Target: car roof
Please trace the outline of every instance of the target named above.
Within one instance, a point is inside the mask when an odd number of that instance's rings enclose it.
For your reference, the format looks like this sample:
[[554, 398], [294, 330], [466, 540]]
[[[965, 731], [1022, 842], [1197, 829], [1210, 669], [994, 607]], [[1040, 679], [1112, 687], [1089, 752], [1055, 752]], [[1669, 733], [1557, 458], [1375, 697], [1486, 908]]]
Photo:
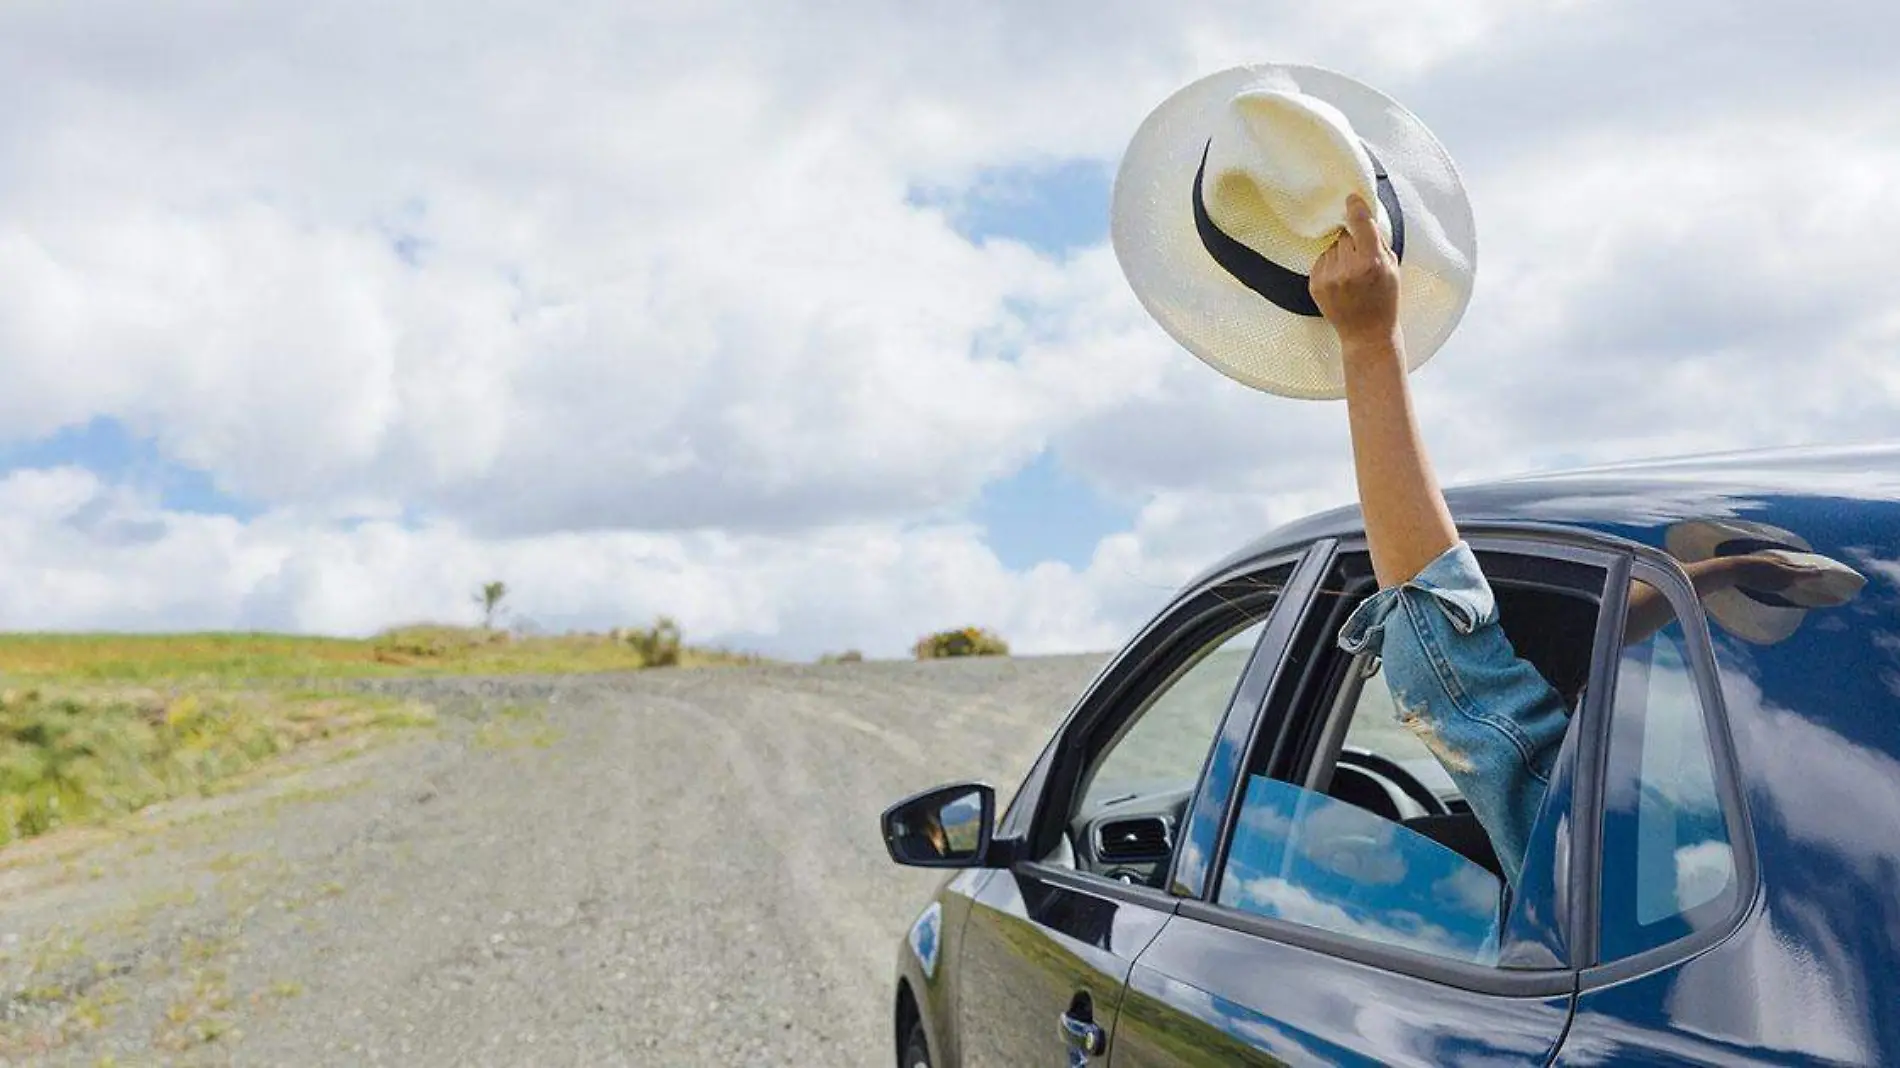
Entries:
[[[1900, 504], [1900, 441], [1865, 445], [1788, 448], [1646, 460], [1501, 479], [1446, 488], [1446, 499], [1459, 525], [1510, 526], [1562, 526], [1590, 530], [1661, 547], [1665, 530], [1680, 521], [1717, 518], [1742, 518], [1794, 530], [1817, 545], [1834, 540], [1826, 535], [1870, 504], [1885, 512]], [[1193, 586], [1259, 557], [1277, 554], [1323, 537], [1352, 537], [1364, 534], [1360, 509], [1355, 505], [1318, 513], [1284, 525], [1249, 543], [1196, 578]]]

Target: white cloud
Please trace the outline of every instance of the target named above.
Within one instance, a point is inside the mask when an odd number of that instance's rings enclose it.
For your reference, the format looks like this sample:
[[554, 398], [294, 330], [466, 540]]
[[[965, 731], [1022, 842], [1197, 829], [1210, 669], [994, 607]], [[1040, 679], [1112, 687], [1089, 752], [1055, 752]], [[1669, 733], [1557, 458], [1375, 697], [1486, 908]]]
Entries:
[[778, 534], [577, 532], [488, 540], [445, 520], [410, 526], [384, 519], [317, 525], [291, 513], [268, 513], [249, 521], [166, 510], [150, 497], [69, 467], [0, 477], [0, 545], [10, 565], [0, 569], [0, 629], [179, 628], [242, 627], [361, 635], [414, 619], [473, 620], [470, 595], [477, 583], [496, 577], [508, 582], [516, 615], [547, 629], [602, 629], [671, 613], [689, 637], [798, 657], [855, 646], [872, 655], [906, 655], [911, 641], [930, 630], [975, 623], [996, 628], [1022, 653], [1109, 648], [1172, 592], [1138, 577], [1150, 564], [1137, 550], [1102, 555], [1086, 570], [1050, 563], [1021, 573], [1004, 569], [973, 527], [862, 524]]
[[[1294, 58], [1361, 74], [1413, 106], [1445, 139], [1470, 180], [1483, 247], [1477, 297], [1458, 337], [1415, 381], [1440, 472], [1453, 480], [1653, 452], [1885, 434], [1900, 406], [1883, 257], [1900, 233], [1881, 196], [1900, 157], [1893, 68], [1873, 45], [1896, 16], [1868, 2], [1813, 16], [1796, 43], [1771, 22], [1707, 35], [1711, 4], [1356, 0], [1323, 14], [1231, 2], [807, 8], [501, 4], [154, 5], [126, 1], [0, 11], [0, 93], [33, 103], [0, 117], [0, 421], [13, 441], [110, 416], [266, 512], [253, 522], [153, 514], [55, 546], [43, 511], [74, 495], [137, 514], [140, 494], [60, 472], [13, 476], [4, 521], [19, 543], [0, 584], [35, 596], [23, 625], [263, 624], [350, 631], [461, 609], [468, 584], [503, 571], [540, 614], [580, 622], [668, 610], [709, 636], [803, 648], [900, 646], [917, 627], [963, 617], [1001, 627], [1024, 649], [1111, 646], [1178, 581], [1271, 524], [1351, 496], [1342, 408], [1257, 397], [1183, 356], [1139, 311], [1105, 247], [1056, 259], [1003, 239], [973, 245], [912, 193], [1078, 158], [1110, 163], [1149, 107], [1198, 73], [1256, 58]], [[1004, 570], [960, 517], [976, 492], [1046, 448], [1140, 519], [1101, 542], [1088, 569]]]

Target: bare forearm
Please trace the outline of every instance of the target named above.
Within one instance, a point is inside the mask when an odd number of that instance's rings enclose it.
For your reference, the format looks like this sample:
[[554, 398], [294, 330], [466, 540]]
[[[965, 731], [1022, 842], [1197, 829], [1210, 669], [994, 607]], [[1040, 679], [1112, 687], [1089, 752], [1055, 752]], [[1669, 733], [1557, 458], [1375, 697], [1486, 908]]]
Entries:
[[1350, 430], [1357, 482], [1375, 574], [1382, 588], [1407, 582], [1458, 541], [1457, 531], [1422, 443], [1405, 378], [1406, 370], [1399, 340], [1382, 338], [1372, 340], [1346, 339], [1343, 351]]
[[1310, 286], [1314, 299], [1340, 339], [1356, 476], [1375, 573], [1382, 588], [1406, 583], [1457, 542], [1458, 535], [1421, 441], [1408, 390], [1402, 336], [1398, 327], [1399, 267], [1365, 199], [1353, 193], [1346, 201], [1347, 228], [1315, 264]]

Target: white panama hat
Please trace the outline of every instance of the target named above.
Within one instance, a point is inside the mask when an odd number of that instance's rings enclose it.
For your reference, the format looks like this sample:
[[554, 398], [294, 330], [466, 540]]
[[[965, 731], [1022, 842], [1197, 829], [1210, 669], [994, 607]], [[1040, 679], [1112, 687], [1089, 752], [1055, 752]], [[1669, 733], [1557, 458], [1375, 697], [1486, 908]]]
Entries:
[[1344, 226], [1346, 194], [1356, 192], [1372, 205], [1381, 230], [1400, 257], [1400, 323], [1411, 371], [1432, 357], [1458, 323], [1470, 298], [1476, 262], [1475, 230], [1466, 191], [1447, 152], [1416, 117], [1382, 93], [1343, 75], [1305, 65], [1265, 64], [1229, 69], [1194, 82], [1169, 97], [1140, 125], [1119, 167], [1112, 200], [1111, 237], [1124, 274], [1147, 311], [1183, 346], [1219, 371], [1251, 387], [1300, 399], [1332, 399], [1345, 395], [1339, 342], [1311, 300], [1307, 279], [1313, 265]]
[[1689, 564], [1713, 558], [1754, 553], [1774, 556], [1799, 577], [1778, 593], [1735, 588], [1714, 591], [1701, 598], [1706, 615], [1725, 630], [1752, 644], [1767, 645], [1779, 643], [1794, 634], [1810, 609], [1840, 606], [1856, 598], [1865, 585], [1865, 577], [1843, 563], [1812, 551], [1811, 545], [1797, 534], [1769, 524], [1737, 519], [1713, 519], [1684, 522], [1671, 527], [1665, 534], [1665, 549], [1682, 563]]

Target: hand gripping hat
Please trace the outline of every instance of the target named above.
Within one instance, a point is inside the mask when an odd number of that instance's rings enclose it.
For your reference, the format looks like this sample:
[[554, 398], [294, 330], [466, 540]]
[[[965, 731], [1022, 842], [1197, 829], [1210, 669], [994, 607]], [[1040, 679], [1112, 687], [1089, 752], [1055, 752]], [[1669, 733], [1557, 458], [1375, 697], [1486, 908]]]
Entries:
[[1324, 400], [1344, 396], [1339, 342], [1310, 296], [1307, 280], [1313, 265], [1344, 227], [1347, 193], [1365, 198], [1400, 262], [1400, 322], [1410, 371], [1427, 361], [1455, 328], [1470, 298], [1476, 259], [1475, 231], [1466, 192], [1446, 151], [1419, 120], [1387, 96], [1344, 75], [1306, 66], [1267, 64], [1230, 69], [1196, 81], [1168, 98], [1141, 124], [1124, 157], [1114, 187], [1111, 224], [1113, 246], [1123, 271], [1147, 311], [1184, 347], [1221, 372], [1253, 388], [1293, 397]]
[[1701, 598], [1706, 615], [1725, 630], [1751, 644], [1768, 645], [1781, 642], [1794, 634], [1810, 609], [1842, 606], [1857, 597], [1865, 585], [1865, 577], [1841, 562], [1813, 552], [1809, 543], [1794, 532], [1764, 523], [1737, 519], [1713, 519], [1682, 522], [1665, 533], [1665, 548], [1684, 565], [1718, 557], [1760, 553], [1775, 557], [1788, 574], [1788, 586], [1778, 592], [1737, 587], [1712, 592]]

